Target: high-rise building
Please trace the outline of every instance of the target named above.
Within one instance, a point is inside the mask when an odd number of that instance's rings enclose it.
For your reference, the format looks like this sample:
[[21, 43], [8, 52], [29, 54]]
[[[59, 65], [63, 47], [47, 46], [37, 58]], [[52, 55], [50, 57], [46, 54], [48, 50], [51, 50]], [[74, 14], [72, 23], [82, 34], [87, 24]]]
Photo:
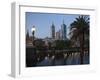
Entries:
[[55, 39], [55, 26], [53, 22], [51, 28], [51, 33], [52, 39]]
[[56, 39], [59, 40], [60, 38], [60, 30], [56, 32]]
[[63, 24], [61, 26], [61, 31], [62, 35], [61, 33], [61, 37], [63, 40], [67, 39], [67, 34], [66, 25], [63, 20]]

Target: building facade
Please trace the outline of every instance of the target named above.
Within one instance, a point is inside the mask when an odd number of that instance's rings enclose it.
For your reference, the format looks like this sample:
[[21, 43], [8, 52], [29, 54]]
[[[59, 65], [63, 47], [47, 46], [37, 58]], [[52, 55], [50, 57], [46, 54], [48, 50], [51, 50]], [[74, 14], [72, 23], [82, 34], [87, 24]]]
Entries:
[[51, 31], [51, 35], [52, 39], [55, 39], [55, 26], [52, 22]]
[[67, 38], [67, 28], [65, 27], [67, 27], [65, 23], [64, 22], [63, 20], [63, 24], [61, 26], [61, 36], [62, 40], [66, 40]]

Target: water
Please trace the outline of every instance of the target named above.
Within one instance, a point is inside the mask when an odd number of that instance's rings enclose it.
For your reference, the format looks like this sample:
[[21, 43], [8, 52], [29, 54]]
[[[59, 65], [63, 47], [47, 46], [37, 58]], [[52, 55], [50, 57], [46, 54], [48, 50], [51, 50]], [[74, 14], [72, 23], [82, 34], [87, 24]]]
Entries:
[[[53, 57], [51, 58], [50, 58], [46, 56], [44, 60], [40, 62], [37, 63], [36, 66], [50, 66], [63, 65], [79, 65], [80, 63], [80, 55], [77, 53], [74, 54], [73, 52], [73, 54], [68, 56], [65, 60], [64, 58], [59, 59], [55, 59], [55, 61]], [[83, 64], [89, 64], [89, 58], [88, 54], [85, 54], [83, 58]]]

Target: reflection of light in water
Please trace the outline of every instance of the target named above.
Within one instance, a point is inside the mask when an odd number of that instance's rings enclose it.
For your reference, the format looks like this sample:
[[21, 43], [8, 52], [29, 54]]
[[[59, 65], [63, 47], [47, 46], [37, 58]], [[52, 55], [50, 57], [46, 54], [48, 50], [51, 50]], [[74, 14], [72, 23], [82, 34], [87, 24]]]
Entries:
[[46, 55], [45, 60], [48, 60], [48, 57]]
[[54, 54], [51, 59], [54, 59], [55, 58]]
[[[80, 55], [79, 52], [78, 53], [73, 53], [73, 54], [71, 54], [68, 56], [68, 54], [64, 54], [64, 59], [59, 59], [59, 60], [56, 60], [54, 55], [52, 57], [48, 57], [49, 55], [46, 56], [43, 61], [39, 62], [39, 63], [37, 63], [37, 66], [41, 65], [40, 66], [43, 66], [43, 65], [46, 66], [46, 65], [63, 65], [63, 64], [66, 64], [66, 65], [75, 65], [75, 64], [80, 64]], [[84, 64], [89, 64], [89, 56], [88, 55], [84, 55], [84, 57], [83, 58], [85, 59], [83, 60]], [[67, 60], [64, 62], [64, 59]], [[40, 58], [37, 59], [40, 60]], [[68, 57], [67, 56], [68, 56]], [[66, 57], [67, 57], [67, 58]], [[55, 60], [54, 60], [55, 59]]]
[[39, 61], [40, 59], [41, 58], [36, 59]]
[[51, 55], [48, 54], [47, 56], [49, 57]]
[[72, 56], [76, 55], [74, 54], [76, 53], [72, 53]]
[[76, 54], [78, 53], [74, 53], [74, 56], [78, 55]]
[[68, 57], [67, 56], [67, 54], [64, 54], [64, 58]]

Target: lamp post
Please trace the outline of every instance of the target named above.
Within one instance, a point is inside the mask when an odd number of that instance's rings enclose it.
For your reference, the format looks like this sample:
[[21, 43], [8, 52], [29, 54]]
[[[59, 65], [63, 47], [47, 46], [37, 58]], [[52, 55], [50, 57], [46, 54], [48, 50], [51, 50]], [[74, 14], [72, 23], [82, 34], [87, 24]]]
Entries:
[[35, 26], [33, 26], [32, 29], [31, 28], [33, 38], [32, 39], [33, 47], [34, 45], [34, 40], [35, 36], [34, 38], [35, 31], [35, 29], [36, 31]]

